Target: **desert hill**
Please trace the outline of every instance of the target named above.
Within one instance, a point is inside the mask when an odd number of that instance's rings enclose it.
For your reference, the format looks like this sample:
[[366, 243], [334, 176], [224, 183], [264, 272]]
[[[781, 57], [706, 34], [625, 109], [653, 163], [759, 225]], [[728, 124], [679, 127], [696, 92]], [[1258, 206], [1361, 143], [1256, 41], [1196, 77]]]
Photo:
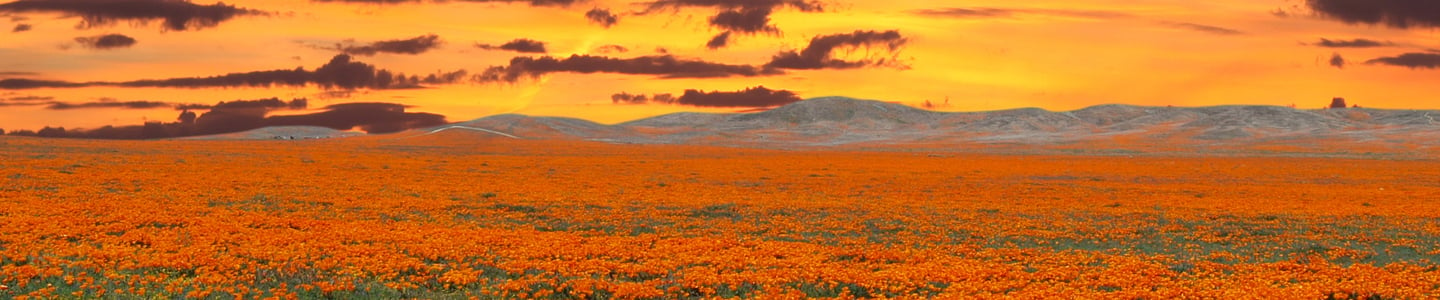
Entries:
[[[456, 139], [578, 140], [633, 144], [698, 144], [771, 148], [826, 147], [988, 148], [1019, 147], [1138, 149], [1169, 149], [1175, 151], [1207, 151], [1245, 149], [1298, 150], [1316, 152], [1399, 152], [1440, 148], [1440, 111], [1354, 108], [1306, 110], [1275, 106], [1237, 105], [1202, 107], [1154, 107], [1111, 104], [1061, 112], [1032, 108], [979, 112], [936, 112], [888, 102], [824, 96], [754, 113], [674, 113], [610, 125], [572, 118], [504, 114], [392, 135], [402, 136], [435, 135]], [[282, 133], [294, 136], [341, 136], [349, 133], [295, 128], [268, 128], [227, 135], [231, 138], [270, 138]]]
[[803, 101], [763, 112], [740, 114], [677, 113], [613, 125], [644, 135], [618, 135], [609, 139], [639, 143], [734, 143], [752, 145], [811, 146], [858, 144], [1058, 144], [1122, 141], [1139, 144], [1258, 144], [1301, 141], [1417, 143], [1423, 145], [1433, 145], [1440, 132], [1440, 123], [1433, 120], [1434, 111], [1369, 109], [1355, 108], [1320, 110], [1302, 110], [1277, 106], [1151, 107], [1127, 105], [1102, 105], [1066, 112], [1056, 112], [1035, 108], [1027, 108], [984, 112], [934, 112], [891, 103], [836, 97], [827, 97]]
[[630, 135], [634, 133], [624, 127], [606, 125], [580, 119], [559, 117], [537, 117], [514, 114], [503, 114], [436, 127], [438, 129], [459, 126], [488, 129], [497, 132], [519, 137], [535, 139], [564, 139], [568, 138], [593, 139]]

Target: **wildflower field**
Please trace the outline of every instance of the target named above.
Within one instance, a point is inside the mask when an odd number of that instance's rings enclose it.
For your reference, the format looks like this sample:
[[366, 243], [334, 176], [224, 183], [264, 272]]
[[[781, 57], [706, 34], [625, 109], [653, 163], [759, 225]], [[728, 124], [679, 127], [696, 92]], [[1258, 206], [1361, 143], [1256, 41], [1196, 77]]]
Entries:
[[426, 298], [791, 298], [816, 297], [981, 298], [1349, 298], [1416, 299], [1440, 296], [1440, 162], [1427, 159], [1393, 160], [1284, 157], [1219, 157], [1003, 155], [949, 152], [786, 151], [705, 147], [426, 137], [407, 139], [362, 138], [306, 141], [89, 141], [0, 137], [0, 298]]

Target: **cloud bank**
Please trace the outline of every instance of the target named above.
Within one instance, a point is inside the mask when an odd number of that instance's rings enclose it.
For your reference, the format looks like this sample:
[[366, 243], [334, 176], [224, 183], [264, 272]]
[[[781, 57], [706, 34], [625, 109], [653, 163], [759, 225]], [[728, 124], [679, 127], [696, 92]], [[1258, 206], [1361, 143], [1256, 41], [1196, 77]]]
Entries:
[[795, 93], [785, 90], [772, 90], [761, 86], [757, 86], [738, 91], [713, 91], [709, 92], [695, 89], [688, 89], [677, 98], [670, 94], [656, 94], [652, 96], [647, 96], [643, 94], [617, 93], [611, 96], [612, 103], [619, 104], [645, 104], [649, 103], [682, 105], [700, 107], [723, 107], [732, 108], [737, 107], [746, 108], [769, 107], [783, 105], [803, 100]]
[[456, 83], [467, 78], [468, 74], [465, 70], [430, 74], [423, 77], [394, 72], [361, 62], [353, 61], [351, 56], [346, 54], [335, 55], [328, 63], [312, 71], [299, 68], [288, 70], [275, 70], [232, 73], [217, 76], [140, 80], [117, 82], [73, 82], [16, 78], [0, 80], [0, 89], [66, 88], [97, 86], [147, 87], [199, 88], [214, 87], [237, 87], [304, 86], [313, 85], [325, 89], [338, 89], [349, 90], [365, 88], [380, 89], [418, 88], [425, 84], [435, 85]]
[[1333, 40], [1322, 38], [1317, 42], [1313, 44], [1320, 47], [1335, 48], [1365, 48], [1390, 46], [1394, 43], [1387, 42], [1383, 42], [1372, 40], [1359, 38], [1350, 40]]
[[[851, 33], [825, 35], [814, 37], [805, 48], [799, 51], [788, 51], [777, 54], [764, 66], [785, 69], [847, 69], [874, 66], [889, 66], [902, 67], [896, 58], [900, 49], [910, 41], [895, 30], [881, 31], [858, 30]], [[888, 57], [874, 58], [867, 58], [851, 61], [834, 58], [834, 52], [838, 49], [858, 47], [880, 47]]]
[[1307, 0], [1306, 5], [1319, 15], [1328, 18], [1351, 24], [1383, 25], [1389, 27], [1402, 29], [1420, 27], [1436, 28], [1440, 26], [1440, 3], [1432, 0]]
[[208, 5], [199, 5], [186, 0], [21, 0], [0, 5], [0, 12], [23, 13], [55, 13], [81, 17], [82, 21], [79, 28], [94, 28], [112, 25], [122, 21], [147, 22], [158, 20], [162, 22], [162, 27], [168, 30], [181, 31], [209, 28], [239, 16], [252, 15], [264, 15], [268, 13], [219, 3]]
[[484, 83], [501, 82], [512, 83], [524, 79], [534, 79], [549, 73], [605, 73], [643, 75], [652, 75], [662, 78], [692, 78], [743, 77], [778, 75], [784, 73], [776, 69], [746, 65], [737, 65], [709, 62], [696, 59], [683, 59], [670, 55], [644, 56], [629, 58], [620, 58], [586, 55], [574, 55], [562, 58], [549, 56], [535, 57], [514, 57], [506, 66], [494, 66], [473, 77], [475, 81]]
[[77, 37], [74, 40], [83, 47], [100, 50], [106, 50], [120, 48], [127, 48], [133, 46], [138, 41], [131, 37], [119, 34], [106, 34], [104, 35], [86, 37]]
[[437, 48], [441, 45], [441, 41], [438, 35], [432, 34], [406, 39], [402, 39], [378, 41], [363, 45], [346, 44], [336, 45], [333, 49], [346, 54], [364, 56], [372, 56], [380, 53], [417, 55]]
[[1440, 54], [1432, 53], [1420, 53], [1406, 53], [1396, 56], [1375, 58], [1365, 62], [1368, 64], [1377, 64], [1406, 67], [1412, 69], [1435, 69], [1440, 68]]
[[500, 45], [482, 44], [477, 44], [476, 47], [488, 50], [503, 50], [524, 53], [546, 53], [547, 51], [545, 42], [521, 38]]
[[586, 12], [585, 17], [592, 23], [598, 24], [606, 28], [612, 27], [618, 23], [619, 17], [607, 9], [599, 8], [595, 8]]
[[778, 34], [782, 31], [771, 23], [770, 16], [775, 10], [788, 7], [804, 12], [822, 12], [826, 8], [820, 1], [792, 0], [660, 0], [649, 3], [646, 9], [638, 13], [642, 15], [668, 10], [678, 10], [682, 8], [693, 7], [711, 8], [716, 10], [715, 14], [708, 18], [709, 25], [723, 32], [707, 42], [707, 47], [714, 49], [724, 47], [732, 37], [730, 33], [751, 34], [763, 33], [772, 34]]

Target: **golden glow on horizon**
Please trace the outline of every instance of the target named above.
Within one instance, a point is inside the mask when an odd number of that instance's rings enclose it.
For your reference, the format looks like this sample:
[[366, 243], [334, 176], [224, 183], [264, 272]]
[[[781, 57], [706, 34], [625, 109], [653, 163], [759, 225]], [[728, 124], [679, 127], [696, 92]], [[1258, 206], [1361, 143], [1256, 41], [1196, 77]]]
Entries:
[[[309, 97], [313, 108], [343, 102], [396, 102], [414, 106], [411, 111], [439, 113], [456, 122], [501, 113], [569, 116], [610, 124], [675, 111], [729, 112], [743, 109], [653, 105], [613, 105], [609, 96], [614, 93], [679, 94], [687, 89], [734, 91], [755, 86], [794, 91], [804, 97], [843, 96], [918, 104], [950, 102], [938, 110], [967, 111], [1033, 107], [1064, 111], [1108, 103], [1191, 106], [1234, 104], [1291, 105], [1313, 109], [1340, 95], [1367, 107], [1440, 109], [1432, 94], [1435, 71], [1363, 64], [1365, 60], [1440, 47], [1434, 30], [1403, 30], [1372, 26], [1354, 26], [1301, 14], [1280, 18], [1271, 12], [1294, 4], [1283, 1], [1150, 1], [1094, 0], [1015, 3], [1011, 1], [974, 1], [939, 5], [930, 0], [833, 2], [824, 13], [807, 13], [780, 7], [770, 18], [781, 34], [736, 35], [729, 48], [708, 50], [704, 43], [720, 31], [707, 24], [714, 8], [686, 8], [643, 15], [629, 14], [644, 8], [629, 1], [598, 1], [566, 7], [532, 7], [522, 3], [487, 3], [451, 2], [386, 5], [278, 0], [257, 0], [233, 5], [274, 12], [271, 16], [239, 17], [212, 28], [187, 31], [161, 31], [157, 22], [77, 30], [78, 19], [36, 13], [20, 23], [0, 18], [0, 30], [22, 23], [35, 25], [28, 32], [0, 33], [0, 72], [36, 72], [35, 78], [83, 82], [211, 76], [235, 72], [318, 67], [336, 53], [326, 48], [348, 40], [359, 43], [436, 34], [444, 41], [442, 47], [419, 55], [378, 54], [354, 59], [409, 75], [464, 69], [474, 73], [507, 62], [511, 57], [539, 55], [479, 49], [474, 44], [498, 44], [521, 38], [544, 41], [554, 57], [589, 54], [624, 58], [656, 54], [656, 47], [676, 56], [730, 64], [761, 65], [779, 51], [805, 48], [811, 37], [862, 30], [898, 30], [910, 41], [899, 55], [909, 69], [793, 70], [782, 76], [691, 79], [660, 79], [646, 75], [555, 73], [512, 84], [463, 83], [416, 90], [357, 91], [348, 98], [323, 98], [316, 87], [188, 89], [98, 87], [70, 89], [0, 90], [14, 95], [55, 97], [57, 101], [88, 102], [103, 98], [205, 104], [240, 99]], [[129, 110], [103, 109], [48, 110], [38, 106], [0, 107], [0, 129], [36, 129], [43, 126], [96, 127], [107, 125], [135, 125], [140, 120], [172, 121], [178, 112], [170, 109]], [[139, 40], [132, 48], [96, 50], [75, 46], [72, 38], [119, 32]], [[967, 18], [919, 15], [918, 10], [954, 8], [1016, 8], [1010, 16]], [[1332, 49], [1308, 45], [1321, 38], [1382, 40], [1396, 43], [1391, 47]], [[622, 16], [619, 23], [608, 29], [585, 21], [586, 10], [603, 6]], [[1327, 64], [1332, 53], [1341, 53], [1350, 63], [1342, 70]], [[629, 52], [600, 54], [593, 51], [603, 45], [623, 45]], [[1237, 35], [1197, 30], [1195, 25], [1235, 30]], [[855, 49], [847, 58], [861, 58], [867, 49]]]

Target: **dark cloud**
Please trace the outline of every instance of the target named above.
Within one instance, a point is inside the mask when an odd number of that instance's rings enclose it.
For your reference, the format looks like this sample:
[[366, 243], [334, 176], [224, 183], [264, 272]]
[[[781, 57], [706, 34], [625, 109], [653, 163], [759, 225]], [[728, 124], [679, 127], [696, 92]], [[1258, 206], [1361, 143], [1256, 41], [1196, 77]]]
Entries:
[[1024, 15], [1041, 15], [1096, 19], [1115, 19], [1132, 17], [1132, 15], [1120, 12], [1085, 10], [1044, 9], [1003, 8], [981, 7], [971, 8], [947, 8], [915, 10], [913, 14], [924, 16], [959, 18], [1009, 18]]
[[603, 54], [616, 53], [624, 53], [629, 51], [630, 49], [626, 47], [618, 45], [612, 45], [605, 45], [594, 49], [594, 52]]
[[1329, 64], [1334, 67], [1343, 69], [1346, 64], [1346, 61], [1340, 54], [1336, 53], [1332, 55], [1330, 61], [1329, 59]]
[[40, 75], [35, 72], [28, 72], [8, 71], [0, 71], [0, 77], [11, 77], [32, 76]]
[[709, 22], [713, 27], [721, 30], [749, 34], [763, 33], [780, 34], [779, 28], [771, 24], [770, 15], [777, 9], [788, 7], [804, 12], [824, 12], [825, 6], [820, 1], [794, 0], [659, 0], [649, 3], [646, 10], [638, 13], [643, 15], [667, 9], [676, 10], [686, 7], [700, 7], [713, 8], [717, 10], [716, 14], [709, 18]]
[[762, 107], [777, 106], [801, 101], [800, 97], [791, 91], [781, 90], [771, 90], [762, 86], [758, 86], [740, 91], [732, 92], [717, 91], [713, 92], [707, 92], [691, 89], [684, 92], [677, 100], [676, 104], [704, 107]]
[[[786, 69], [842, 69], [875, 66], [900, 66], [896, 58], [901, 47], [908, 43], [908, 39], [895, 30], [885, 31], [866, 31], [858, 30], [852, 33], [847, 33], [819, 36], [812, 38], [807, 47], [797, 52], [792, 50], [780, 53], [772, 57], [771, 61], [764, 66], [768, 67]], [[836, 49], [862, 47], [883, 47], [891, 57], [887, 58], [866, 58], [854, 61], [848, 61], [834, 58], [833, 53]]]
[[[341, 130], [358, 129], [373, 133], [384, 133], [442, 125], [446, 123], [445, 117], [437, 114], [405, 112], [406, 106], [392, 103], [355, 103], [339, 104], [326, 107], [324, 111], [310, 114], [279, 116], [267, 116], [269, 109], [263, 106], [245, 105], [227, 105], [223, 102], [212, 106], [210, 111], [198, 116], [188, 110], [181, 112], [176, 122], [147, 122], [142, 125], [116, 126], [106, 126], [90, 130], [47, 127], [38, 131], [23, 130], [10, 133], [14, 135], [23, 135], [49, 137], [110, 139], [148, 139], [231, 133], [271, 126], [321, 126]], [[227, 103], [267, 103], [278, 98], [257, 100], [243, 100]], [[128, 103], [124, 102], [106, 102], [111, 103]]]
[[277, 98], [248, 100], [222, 101], [214, 105], [204, 104], [177, 104], [166, 102], [140, 100], [136, 101], [120, 101], [113, 98], [102, 98], [96, 101], [86, 102], [74, 102], [54, 101], [54, 97], [23, 96], [3, 99], [7, 104], [16, 105], [45, 105], [46, 109], [55, 110], [94, 109], [140, 109], [173, 108], [177, 110], [210, 110], [249, 111], [262, 115], [267, 112], [276, 110], [289, 109], [293, 110], [304, 109], [308, 107], [308, 100], [303, 98], [294, 99], [289, 102], [282, 101]]
[[326, 106], [327, 111], [305, 115], [273, 116], [267, 118], [262, 122], [264, 126], [319, 126], [342, 130], [358, 128], [369, 133], [391, 133], [409, 129], [439, 126], [447, 123], [445, 117], [437, 114], [405, 112], [406, 106], [392, 103], [348, 103]]
[[219, 76], [130, 81], [116, 84], [120, 86], [135, 87], [224, 87], [247, 86], [304, 86], [313, 84], [323, 89], [342, 89], [347, 90], [364, 88], [377, 89], [397, 89], [422, 87], [421, 84], [450, 84], [466, 78], [467, 72], [463, 70], [445, 73], [435, 73], [420, 77], [416, 75], [406, 76], [402, 73], [395, 73], [360, 62], [352, 61], [350, 56], [342, 54], [336, 56], [328, 63], [312, 71], [307, 71], [303, 69], [262, 71], [243, 73], [233, 73]]
[[662, 78], [706, 78], [744, 76], [744, 77], [778, 75], [784, 73], [776, 69], [749, 65], [734, 65], [687, 59], [681, 59], [671, 55], [645, 56], [630, 58], [619, 58], [585, 55], [574, 55], [564, 58], [558, 58], [550, 56], [538, 57], [515, 57], [505, 66], [495, 66], [472, 78], [479, 82], [514, 82], [526, 78], [536, 78], [546, 74], [559, 72], [582, 73], [607, 73], [645, 75], [655, 75]]
[[0, 107], [24, 106], [35, 106], [44, 105], [47, 103], [25, 102], [0, 102]]
[[1421, 68], [1428, 69], [1435, 69], [1440, 68], [1440, 54], [1430, 53], [1405, 53], [1398, 56], [1388, 57], [1383, 57], [1372, 59], [1366, 62], [1368, 64], [1378, 64], [1407, 67], [1413, 69]]
[[819, 12], [824, 10], [824, 5], [819, 1], [793, 0], [659, 0], [650, 3], [644, 14], [659, 10], [668, 9], [676, 9], [684, 7], [709, 7], [723, 9], [770, 8], [790, 7], [805, 12]]
[[204, 135], [237, 132], [264, 127], [264, 123], [268, 110], [264, 108], [252, 107], [240, 107], [228, 109], [212, 109], [193, 119], [192, 130], [195, 135]]
[[645, 104], [649, 103], [662, 104], [677, 104], [678, 98], [669, 93], [655, 94], [651, 96], [648, 96], [644, 94], [631, 94], [622, 92], [622, 93], [613, 94], [611, 97], [612, 103], [617, 104]]
[[25, 79], [19, 78], [10, 78], [8, 79], [0, 79], [0, 89], [21, 89], [44, 88], [62, 88], [81, 87], [89, 85], [93, 85], [88, 83], [75, 83], [62, 81], [44, 80]]
[[1390, 46], [1394, 43], [1376, 41], [1367, 39], [1339, 40], [1332, 40], [1321, 38], [1319, 42], [1315, 43], [1316, 46], [1332, 48], [1358, 48], [1377, 47]]
[[52, 102], [47, 105], [45, 109], [56, 110], [89, 109], [90, 108], [108, 108], [131, 109], [149, 109], [169, 107], [174, 105], [170, 103], [151, 101], [118, 101], [111, 99], [105, 99], [100, 101], [76, 103], [66, 102]]
[[702, 107], [767, 107], [783, 105], [803, 100], [796, 93], [784, 90], [772, 90], [759, 86], [738, 91], [719, 91], [709, 92], [692, 89], [688, 89], [678, 98], [668, 94], [655, 94], [652, 98], [642, 94], [619, 93], [611, 95], [612, 103], [619, 104], [644, 104], [648, 103], [665, 104], [672, 104]]
[[243, 100], [216, 104], [210, 111], [200, 115], [194, 119], [192, 132], [197, 135], [217, 134], [243, 131], [272, 126], [318, 126], [341, 130], [359, 129], [372, 133], [385, 133], [409, 129], [442, 125], [446, 123], [444, 116], [436, 114], [405, 112], [407, 106], [393, 103], [347, 103], [328, 106], [321, 112], [297, 115], [267, 116], [272, 110], [293, 108], [297, 103], [308, 103], [302, 99], [295, 99], [288, 103], [273, 99]]
[[516, 39], [501, 45], [479, 44], [475, 45], [479, 48], [489, 50], [505, 50], [523, 53], [546, 53], [546, 43], [544, 42], [527, 39]]
[[180, 31], [213, 27], [237, 16], [248, 15], [264, 15], [264, 12], [246, 9], [220, 3], [208, 5], [199, 5], [186, 0], [22, 0], [0, 5], [0, 12], [27, 13], [58, 13], [82, 17], [82, 21], [78, 28], [93, 28], [111, 25], [121, 21], [147, 22], [161, 19], [165, 29]]
[[100, 50], [106, 50], [120, 48], [126, 48], [132, 46], [136, 43], [135, 39], [131, 37], [119, 34], [107, 34], [88, 37], [78, 37], [74, 39], [78, 44], [85, 47]]
[[1389, 27], [1396, 28], [1427, 27], [1435, 28], [1440, 26], [1440, 2], [1432, 0], [1306, 0], [1307, 6], [1320, 15], [1350, 24], [1382, 24]]
[[[581, 1], [579, 0], [458, 0], [462, 2], [489, 3], [526, 3], [532, 6], [543, 6], [566, 7]], [[446, 2], [441, 0], [433, 0], [429, 1], [419, 0], [310, 0], [316, 2], [336, 2], [355, 3], [378, 4], [401, 4], [412, 3], [435, 2]]]
[[376, 69], [373, 65], [352, 61], [350, 55], [343, 54], [333, 57], [331, 61], [312, 72], [299, 68], [292, 70], [278, 70], [237, 73], [208, 77], [175, 78], [156, 80], [142, 80], [119, 83], [120, 86], [139, 87], [217, 87], [240, 86], [303, 86], [309, 84], [315, 84], [327, 89], [333, 88], [348, 89], [371, 87], [375, 86]]
[[717, 49], [722, 48], [727, 46], [729, 42], [731, 33], [729, 30], [713, 37], [706, 45], [708, 49]]
[[28, 31], [34, 28], [33, 27], [33, 26], [29, 24], [17, 24], [12, 30], [12, 32], [21, 32]]
[[1234, 29], [1201, 24], [1182, 22], [1161, 22], [1160, 24], [1171, 27], [1219, 35], [1240, 35], [1245, 33], [1241, 31]]
[[25, 79], [0, 79], [0, 89], [62, 88], [94, 86], [201, 88], [206, 87], [239, 87], [300, 86], [315, 85], [325, 89], [358, 89], [363, 88], [380, 89], [419, 88], [423, 84], [451, 84], [467, 78], [468, 73], [463, 70], [445, 73], [434, 73], [421, 77], [417, 75], [406, 76], [402, 73], [396, 73], [364, 63], [351, 60], [351, 56], [343, 53], [332, 58], [331, 61], [311, 72], [304, 69], [258, 71], [242, 73], [232, 73], [218, 76], [141, 80], [121, 82], [92, 82], [82, 83]]
[[1271, 15], [1280, 18], [1286, 18], [1290, 17], [1290, 13], [1281, 8], [1277, 8], [1269, 12]]
[[52, 101], [56, 98], [49, 96], [15, 96], [13, 97], [5, 98], [0, 100], [11, 102], [27, 102], [48, 101]]
[[709, 19], [710, 24], [715, 27], [723, 30], [744, 33], [778, 33], [779, 29], [770, 24], [771, 7], [748, 7], [743, 9], [723, 11], [713, 16]]
[[631, 94], [622, 92], [622, 93], [613, 94], [611, 97], [612, 103], [617, 104], [644, 104], [649, 102], [649, 98], [643, 94]]
[[[17, 106], [32, 106], [47, 105], [54, 102], [54, 97], [31, 96], [27, 95], [28, 96], [13, 96], [2, 98], [0, 98], [0, 107]], [[11, 95], [19, 95], [17, 94], [8, 94]]]
[[267, 99], [240, 100], [228, 101], [222, 101], [212, 105], [206, 104], [184, 104], [175, 106], [175, 110], [236, 110], [257, 109], [267, 111], [287, 109], [294, 110], [307, 109], [309, 101], [305, 98], [297, 98], [287, 102], [274, 97]]
[[614, 14], [608, 9], [595, 8], [586, 12], [585, 16], [590, 22], [598, 24], [604, 27], [608, 28], [618, 23], [618, 16]]
[[407, 39], [403, 39], [379, 41], [364, 45], [336, 45], [334, 49], [347, 54], [365, 56], [372, 56], [378, 53], [407, 54], [412, 55], [420, 54], [439, 47], [441, 43], [438, 35], [430, 34]]

